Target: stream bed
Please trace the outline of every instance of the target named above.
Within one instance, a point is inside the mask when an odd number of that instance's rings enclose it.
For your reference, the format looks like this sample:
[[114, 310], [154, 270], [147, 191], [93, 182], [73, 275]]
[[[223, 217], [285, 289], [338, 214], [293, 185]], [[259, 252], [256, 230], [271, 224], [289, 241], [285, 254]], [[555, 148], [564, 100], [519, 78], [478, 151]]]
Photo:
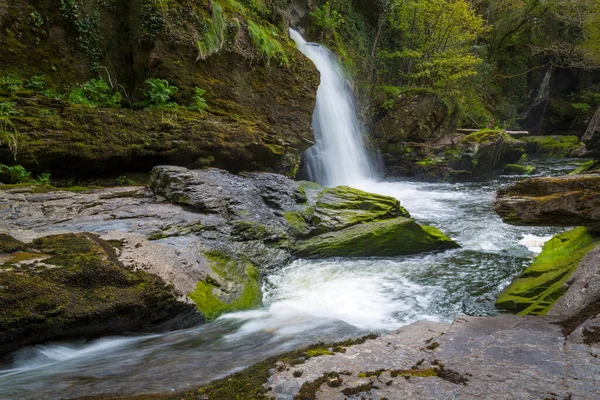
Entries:
[[[185, 390], [226, 375], [270, 356], [320, 341], [336, 341], [373, 332], [386, 332], [418, 320], [452, 321], [457, 314], [494, 315], [494, 298], [532, 259], [541, 249], [542, 243], [560, 230], [554, 228], [518, 227], [503, 224], [490, 206], [497, 189], [522, 177], [502, 177], [494, 180], [459, 184], [361, 180], [352, 185], [361, 189], [397, 197], [418, 222], [434, 225], [458, 242], [463, 248], [449, 251], [390, 258], [298, 260], [264, 278], [264, 308], [224, 315], [214, 322], [187, 329], [161, 334], [109, 337], [87, 342], [52, 343], [22, 349], [0, 364], [0, 399], [53, 399], [97, 395], [154, 393]], [[543, 160], [538, 162], [539, 175], [559, 175], [577, 166], [563, 161], [560, 168]]]

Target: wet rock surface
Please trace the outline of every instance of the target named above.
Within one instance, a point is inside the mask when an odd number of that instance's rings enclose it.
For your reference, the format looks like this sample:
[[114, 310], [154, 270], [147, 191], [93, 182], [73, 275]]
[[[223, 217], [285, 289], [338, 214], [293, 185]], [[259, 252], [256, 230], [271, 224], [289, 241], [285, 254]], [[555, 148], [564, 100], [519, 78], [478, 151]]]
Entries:
[[437, 398], [444, 399], [571, 398], [592, 399], [600, 396], [600, 349], [597, 344], [586, 345], [564, 337], [559, 327], [546, 318], [532, 317], [501, 316], [492, 318], [458, 317], [451, 325], [431, 322], [417, 322], [388, 335], [350, 347], [344, 352], [312, 358], [300, 365], [277, 368], [264, 386], [270, 388], [270, 396], [279, 399], [304, 398], [329, 399], [426, 399]]
[[0, 356], [25, 345], [58, 339], [78, 337], [96, 337], [131, 331], [152, 331], [186, 327], [202, 322], [203, 318], [193, 306], [177, 301], [171, 289], [158, 276], [139, 270], [135, 271], [118, 260], [116, 248], [96, 235], [88, 233], [43, 236], [28, 244], [22, 243], [23, 251], [14, 252], [0, 257]]
[[[25, 251], [30, 242], [58, 234], [98, 234], [98, 240], [111, 242], [114, 249], [114, 262], [125, 268], [158, 276], [173, 287], [164, 290], [180, 300], [179, 306], [186, 310], [191, 303], [209, 320], [225, 312], [257, 307], [261, 304], [260, 278], [262, 274], [285, 265], [292, 259], [295, 246], [320, 235], [340, 233], [336, 248], [345, 246], [345, 253], [323, 251], [313, 256], [384, 254], [384, 246], [393, 247], [404, 238], [406, 243], [413, 243], [410, 253], [447, 248], [444, 244], [455, 244], [435, 228], [422, 227], [402, 215], [408, 215], [398, 200], [345, 187], [329, 189], [309, 182], [297, 182], [273, 173], [247, 173], [236, 175], [217, 169], [190, 170], [182, 167], [164, 166], [154, 168], [150, 177], [150, 187], [136, 186], [70, 191], [37, 186], [25, 187], [20, 186], [0, 190], [0, 254]], [[366, 232], [362, 240], [378, 236], [373, 245], [348, 248], [354, 239], [346, 235], [347, 230]], [[55, 337], [86, 336], [86, 331], [66, 331]], [[136, 330], [135, 325], [115, 324], [125, 330]], [[380, 235], [377, 230], [381, 224], [388, 228]], [[415, 230], [422, 234], [414, 241]], [[108, 333], [120, 333], [118, 328]]]
[[600, 174], [591, 173], [589, 174], [536, 178], [519, 182], [507, 188], [499, 190], [493, 204], [494, 210], [500, 215], [504, 222], [517, 225], [577, 226], [581, 225], [596, 229], [600, 228]]

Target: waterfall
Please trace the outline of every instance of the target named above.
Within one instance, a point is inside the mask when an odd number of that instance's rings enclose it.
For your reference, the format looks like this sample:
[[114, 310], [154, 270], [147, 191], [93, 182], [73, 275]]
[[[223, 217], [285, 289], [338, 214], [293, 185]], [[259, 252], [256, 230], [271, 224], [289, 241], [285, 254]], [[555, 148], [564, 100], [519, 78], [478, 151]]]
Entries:
[[357, 112], [353, 93], [347, 82], [343, 70], [337, 61], [337, 57], [327, 49], [314, 43], [307, 43], [297, 31], [290, 29], [290, 36], [295, 42], [298, 49], [314, 63], [321, 75], [321, 81], [318, 89], [315, 109], [312, 122], [316, 140], [316, 144], [305, 152], [305, 157], [309, 179], [327, 186], [347, 185], [374, 177], [375, 169], [364, 147], [360, 126], [357, 117]]

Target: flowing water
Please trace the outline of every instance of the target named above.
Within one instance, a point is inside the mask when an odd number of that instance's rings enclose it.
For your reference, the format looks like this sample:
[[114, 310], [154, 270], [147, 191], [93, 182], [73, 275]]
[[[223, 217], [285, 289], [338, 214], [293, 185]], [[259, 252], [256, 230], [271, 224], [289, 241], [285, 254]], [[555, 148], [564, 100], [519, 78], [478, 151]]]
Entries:
[[311, 43], [307, 43], [297, 31], [290, 29], [290, 36], [296, 43], [299, 50], [313, 61], [320, 73], [320, 83], [312, 122], [316, 143], [304, 155], [306, 161], [309, 180], [331, 187], [339, 185], [351, 185], [356, 181], [374, 177], [375, 169], [363, 145], [361, 129], [358, 121], [353, 93], [335, 55], [324, 47]]
[[[550, 228], [528, 228], [505, 225], [491, 209], [491, 202], [497, 188], [520, 178], [510, 177], [490, 181], [455, 184], [375, 180], [368, 158], [363, 151], [352, 102], [339, 69], [324, 49], [305, 43], [299, 35], [295, 39], [302, 51], [314, 60], [321, 71], [323, 83], [330, 79], [332, 88], [319, 87], [315, 122], [318, 144], [310, 156], [315, 179], [328, 184], [349, 183], [358, 188], [397, 197], [417, 221], [439, 227], [463, 247], [455, 250], [389, 258], [298, 260], [264, 278], [264, 308], [224, 315], [214, 322], [188, 329], [160, 334], [108, 337], [88, 342], [55, 343], [25, 348], [0, 362], [0, 399], [52, 399], [109, 394], [136, 394], [184, 390], [223, 376], [270, 356], [319, 341], [335, 341], [372, 332], [386, 332], [417, 320], [451, 321], [457, 314], [490, 315], [496, 312], [493, 306], [494, 296], [530, 262], [545, 240], [558, 231]], [[542, 175], [565, 173], [543, 163], [539, 171]], [[340, 115], [322, 115], [329, 108]], [[564, 169], [575, 168], [562, 161]], [[334, 102], [332, 106], [321, 106], [324, 102]], [[332, 121], [339, 122], [339, 130]]]
[[380, 182], [367, 180], [356, 183], [363, 189], [399, 197], [404, 205], [418, 221], [439, 227], [461, 244], [462, 248], [450, 251], [389, 258], [299, 260], [264, 278], [264, 308], [224, 315], [215, 322], [184, 330], [152, 335], [110, 337], [88, 342], [55, 343], [22, 349], [0, 365], [0, 399], [52, 399], [101, 394], [161, 392], [186, 389], [225, 375], [272, 355], [300, 347], [318, 341], [333, 341], [374, 332], [392, 330], [416, 320], [451, 321], [457, 314], [484, 315], [494, 314], [493, 297], [529, 263], [544, 241], [558, 231], [548, 228], [516, 227], [503, 224], [491, 209], [491, 201], [497, 188], [518, 178], [508, 177], [487, 182], [454, 184], [399, 181]]

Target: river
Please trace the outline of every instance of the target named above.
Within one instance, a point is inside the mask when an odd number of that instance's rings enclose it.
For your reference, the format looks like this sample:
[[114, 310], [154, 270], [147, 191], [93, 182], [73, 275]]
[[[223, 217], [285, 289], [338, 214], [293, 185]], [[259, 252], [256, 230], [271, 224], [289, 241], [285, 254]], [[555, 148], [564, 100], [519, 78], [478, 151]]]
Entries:
[[[109, 337], [87, 342], [56, 343], [24, 348], [0, 365], [0, 399], [53, 399], [105, 394], [132, 394], [177, 391], [202, 384], [240, 369], [269, 356], [320, 341], [334, 341], [373, 332], [386, 332], [417, 320], [451, 321], [457, 314], [490, 315], [495, 313], [493, 302], [496, 294], [528, 264], [540, 249], [541, 243], [559, 230], [553, 228], [517, 227], [504, 224], [491, 209], [491, 202], [498, 187], [522, 178], [503, 177], [489, 181], [452, 184], [403, 181], [358, 181], [355, 185], [365, 190], [396, 196], [418, 221], [439, 227], [463, 247], [457, 250], [391, 258], [298, 260], [264, 278], [264, 308], [224, 315], [214, 322], [188, 329], [161, 334]], [[560, 174], [573, 167], [564, 161], [558, 170], [552, 163], [541, 162], [539, 175]]]

